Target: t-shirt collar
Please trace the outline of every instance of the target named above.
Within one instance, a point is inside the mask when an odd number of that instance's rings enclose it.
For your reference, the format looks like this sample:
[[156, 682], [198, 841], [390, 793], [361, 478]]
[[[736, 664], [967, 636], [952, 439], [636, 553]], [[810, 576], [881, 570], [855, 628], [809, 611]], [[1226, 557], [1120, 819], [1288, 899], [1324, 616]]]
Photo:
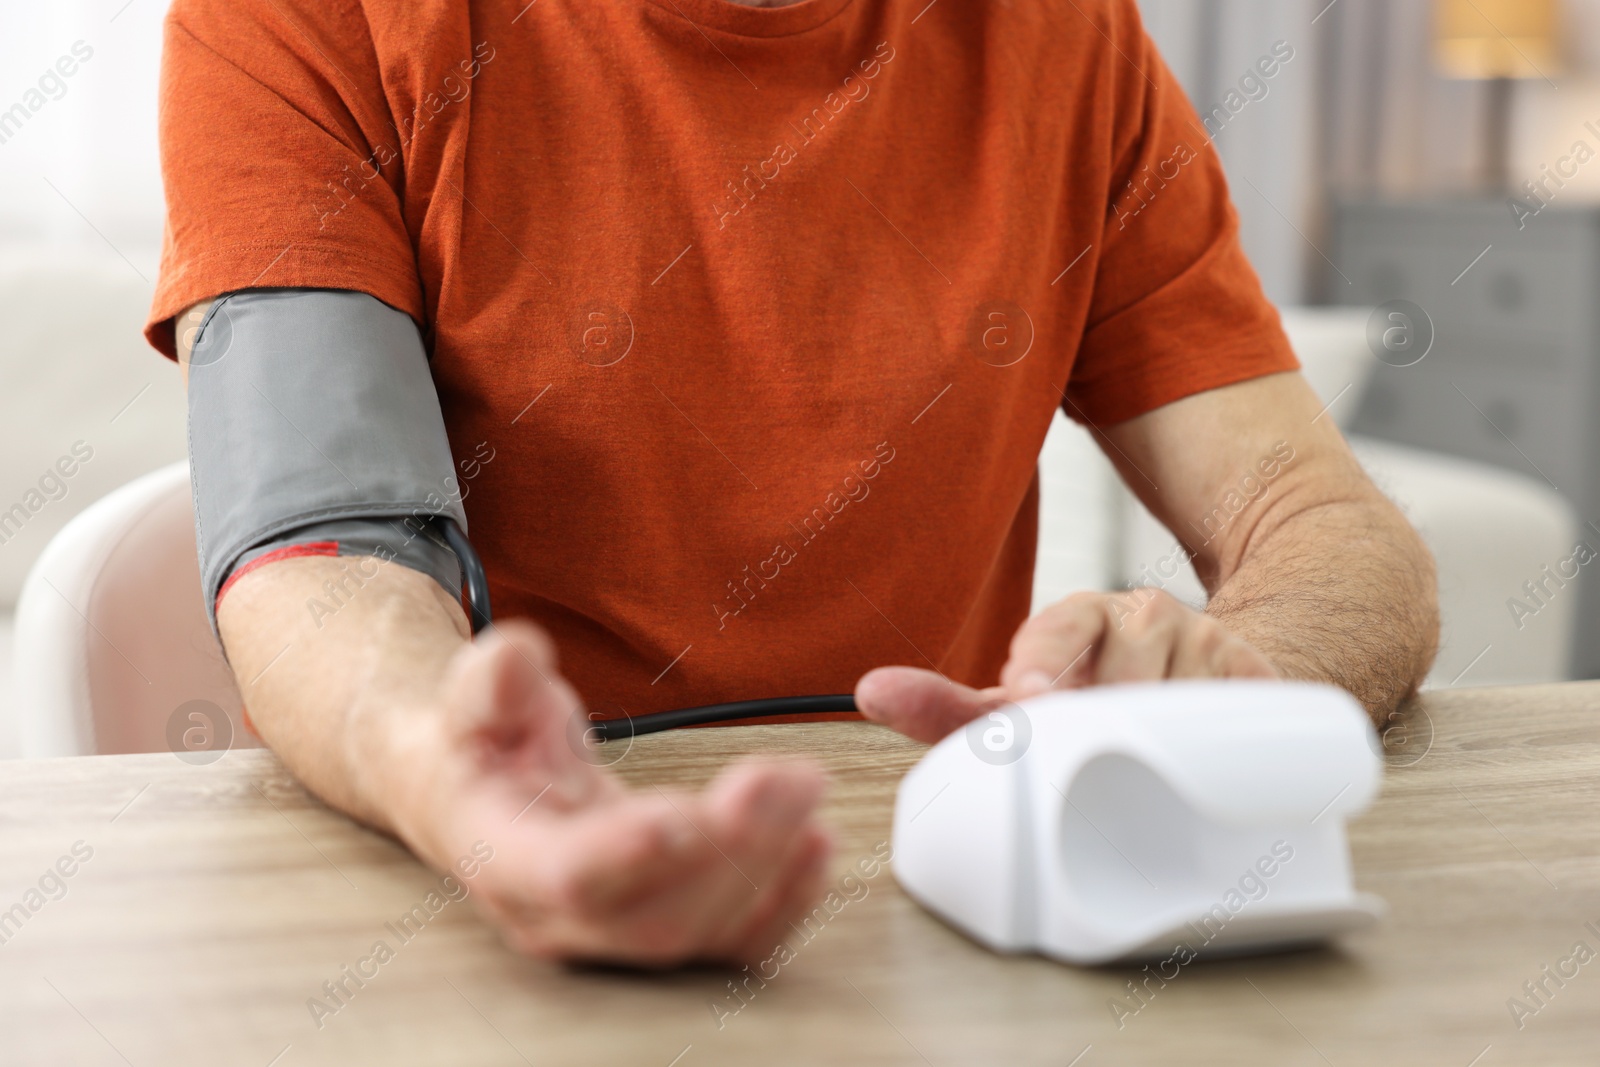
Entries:
[[776, 7], [760, 7], [723, 0], [651, 0], [659, 6], [687, 20], [703, 30], [716, 30], [748, 37], [778, 37], [799, 34], [815, 28], [835, 17], [855, 0], [805, 0]]

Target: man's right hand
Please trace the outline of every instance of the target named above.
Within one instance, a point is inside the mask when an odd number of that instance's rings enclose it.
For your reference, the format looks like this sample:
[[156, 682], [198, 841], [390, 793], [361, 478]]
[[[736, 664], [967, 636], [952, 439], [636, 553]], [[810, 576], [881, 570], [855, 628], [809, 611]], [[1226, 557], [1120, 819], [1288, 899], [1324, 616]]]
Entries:
[[[452, 872], [480, 840], [495, 850], [467, 884], [513, 948], [542, 957], [662, 966], [700, 959], [745, 960], [770, 956], [786, 926], [820, 898], [831, 846], [814, 813], [824, 787], [820, 770], [806, 765], [748, 762], [729, 767], [701, 794], [624, 787], [580, 741], [579, 700], [558, 672], [551, 643], [527, 622], [501, 622], [472, 642], [462, 608], [430, 577], [397, 564], [363, 569], [360, 560], [303, 556], [270, 563], [242, 575], [217, 608], [223, 640], [256, 731], [305, 785], [334, 807], [397, 836], [436, 869]], [[346, 598], [335, 613], [311, 615], [305, 605], [344, 583]]]
[[[402, 838], [422, 859], [448, 872], [482, 840], [495, 850], [470, 883], [479, 902], [513, 947], [540, 957], [667, 965], [694, 959], [762, 959], [774, 950], [787, 924], [820, 897], [831, 845], [814, 817], [823, 787], [821, 771], [808, 765], [747, 762], [728, 768], [700, 795], [626, 789], [569, 740], [579, 698], [559, 676], [551, 643], [527, 622], [503, 622], [473, 642], [461, 607], [430, 576], [370, 559], [303, 557], [280, 560], [244, 573], [216, 609], [220, 634], [255, 729], [304, 785], [338, 809]], [[191, 307], [175, 325], [185, 381], [193, 339], [211, 300]]]
[[669, 965], [696, 959], [754, 960], [770, 955], [790, 921], [810, 908], [820, 893], [830, 849], [814, 814], [824, 786], [821, 771], [806, 765], [747, 762], [728, 767], [702, 794], [628, 789], [586, 754], [572, 727], [581, 709], [576, 693], [558, 674], [552, 644], [530, 624], [510, 620], [458, 649], [440, 684], [442, 737], [422, 730], [390, 780], [408, 792], [396, 810], [396, 830], [421, 855], [445, 871], [484, 840], [495, 850], [470, 883], [477, 900], [515, 949], [537, 956]]

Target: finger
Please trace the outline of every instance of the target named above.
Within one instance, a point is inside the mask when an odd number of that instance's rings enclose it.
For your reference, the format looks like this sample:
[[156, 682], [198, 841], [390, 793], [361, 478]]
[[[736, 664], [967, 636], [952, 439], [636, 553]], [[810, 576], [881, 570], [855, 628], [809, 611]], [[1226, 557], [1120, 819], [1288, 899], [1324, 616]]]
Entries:
[[555, 674], [552, 645], [542, 633], [523, 620], [511, 620], [487, 631], [458, 651], [448, 666], [443, 684], [447, 706], [457, 727], [495, 739], [509, 732], [521, 733], [526, 730], [528, 708], [551, 702], [567, 712], [577, 705], [576, 695]]
[[[598, 919], [575, 921], [568, 915], [519, 929], [508, 938], [518, 950], [550, 958], [619, 962], [640, 966], [675, 966], [695, 960], [741, 961], [769, 957], [790, 921], [804, 913], [821, 894], [832, 841], [822, 828], [809, 825], [798, 838], [785, 866], [768, 889], [755, 896], [756, 905], [735, 916], [715, 910], [706, 915], [685, 915], [691, 905], [704, 903], [705, 879], [688, 885], [670, 901], [659, 896], [642, 898], [627, 910]], [[720, 859], [707, 875], [707, 880], [723, 878], [729, 868]]]
[[757, 858], [765, 851], [778, 852], [777, 841], [809, 821], [825, 790], [826, 778], [821, 768], [811, 763], [746, 760], [726, 768], [707, 788], [701, 802], [710, 820], [709, 833], [723, 846]]
[[736, 962], [754, 965], [770, 959], [789, 933], [790, 925], [808, 913], [822, 896], [833, 851], [832, 837], [820, 827], [810, 827], [804, 835], [774, 893], [765, 900], [763, 907], [749, 915], [724, 943], [714, 947], [714, 954]]
[[1222, 678], [1224, 652], [1230, 637], [1224, 627], [1213, 618], [1201, 615], [1179, 636], [1170, 667], [1170, 676], [1174, 678]]
[[1179, 638], [1170, 668], [1170, 676], [1176, 678], [1278, 678], [1277, 670], [1254, 646], [1229, 632], [1223, 623], [1204, 614], [1196, 616], [1191, 625], [1186, 626]]
[[700, 943], [710, 931], [729, 928], [757, 907], [763, 894], [776, 884], [820, 798], [825, 783], [820, 769], [809, 765], [745, 764], [728, 768], [701, 797], [667, 793], [637, 794], [612, 810], [589, 813], [567, 829], [566, 868], [544, 883], [557, 908], [618, 928], [652, 923], [677, 929], [687, 942]]
[[782, 893], [784, 873], [814, 824], [815, 814], [826, 784], [821, 769], [813, 765], [746, 762], [726, 769], [699, 800], [707, 833], [737, 878], [726, 876], [697, 895], [702, 923], [719, 934], [744, 925], [748, 916], [770, 905], [771, 898]]
[[623, 860], [598, 848], [585, 855], [569, 850], [517, 885], [502, 886], [502, 894], [483, 902], [503, 927], [508, 942], [519, 951], [545, 958], [618, 962], [640, 965], [674, 965], [696, 957], [706, 938], [705, 923], [697, 917], [697, 895], [709, 883], [725, 878], [726, 862], [698, 835], [684, 837], [685, 853], [670, 856], [655, 850]]
[[1028, 619], [1013, 638], [1008, 660], [1001, 672], [1000, 681], [1010, 699], [1022, 699], [1055, 688], [1068, 688], [1086, 683], [1093, 678], [1099, 643], [1109, 624], [1104, 594], [1075, 594]]
[[482, 655], [504, 646], [515, 648], [533, 672], [544, 679], [551, 679], [558, 671], [554, 644], [542, 630], [525, 619], [510, 619], [495, 623], [474, 638], [463, 650]]
[[854, 694], [857, 707], [868, 719], [889, 727], [918, 741], [933, 743], [964, 725], [992, 706], [996, 691], [979, 690], [953, 682], [931, 671], [906, 667], [885, 667], [871, 670], [858, 681]]
[[1183, 630], [1200, 619], [1199, 615], [1167, 594], [1145, 590], [1135, 596], [1110, 598], [1107, 602], [1108, 625], [1102, 641], [1094, 676], [1096, 684], [1115, 684], [1161, 680], [1167, 677]]
[[707, 947], [748, 924], [750, 915], [770, 912], [786, 890], [784, 874], [816, 829], [807, 825], [824, 788], [821, 770], [807, 765], [748, 764], [729, 767], [703, 796], [637, 793], [575, 813], [545, 812], [520, 854], [521, 861], [496, 873], [510, 876], [492, 911], [510, 930], [506, 939], [521, 951], [564, 958], [609, 959], [667, 965], [705, 954]]
[[616, 800], [569, 813], [535, 809], [524, 815], [515, 830], [497, 839], [497, 863], [485, 870], [492, 880], [483, 887], [501, 911], [515, 920], [527, 923], [606, 916], [708, 867], [716, 854], [711, 845], [659, 796], [626, 794]]
[[448, 667], [441, 691], [449, 726], [457, 740], [498, 773], [511, 772], [528, 782], [536, 780], [555, 786], [546, 807], [568, 807], [589, 801], [604, 791], [605, 776], [576, 753], [569, 744], [566, 729], [581, 705], [574, 690], [554, 671], [553, 649], [548, 639], [527, 622], [512, 619], [459, 650]]
[[[783, 864], [762, 863], [736, 851], [728, 844], [709, 849], [704, 862], [673, 870], [647, 893], [637, 894], [620, 907], [602, 912], [566, 913], [558, 916], [558, 924], [567, 927], [561, 939], [587, 958], [603, 957], [664, 966], [727, 955], [717, 947], [726, 945], [731, 933], [747, 926], [753, 917], [772, 913], [788, 888], [782, 871], [793, 863], [792, 853], [803, 848], [814, 827], [790, 833], [774, 843], [774, 855], [787, 858]], [[705, 824], [711, 820], [710, 813], [697, 809], [690, 818]]]
[[1221, 655], [1220, 678], [1249, 678], [1276, 679], [1282, 677], [1275, 665], [1258, 649], [1243, 639], [1230, 635]]

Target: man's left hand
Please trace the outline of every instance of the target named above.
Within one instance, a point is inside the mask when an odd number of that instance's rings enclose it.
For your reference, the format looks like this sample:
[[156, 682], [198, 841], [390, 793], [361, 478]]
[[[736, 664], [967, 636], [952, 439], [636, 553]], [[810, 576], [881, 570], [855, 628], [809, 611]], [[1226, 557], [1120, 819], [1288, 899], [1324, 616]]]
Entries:
[[855, 690], [856, 704], [865, 716], [923, 742], [934, 742], [1002, 702], [1021, 700], [1053, 689], [1182, 678], [1277, 678], [1280, 674], [1258, 649], [1227, 630], [1219, 620], [1195, 611], [1161, 590], [1139, 589], [1118, 593], [1077, 593], [1027, 620], [1015, 635], [998, 686], [975, 690], [932, 671], [907, 667], [874, 668], [860, 679]]

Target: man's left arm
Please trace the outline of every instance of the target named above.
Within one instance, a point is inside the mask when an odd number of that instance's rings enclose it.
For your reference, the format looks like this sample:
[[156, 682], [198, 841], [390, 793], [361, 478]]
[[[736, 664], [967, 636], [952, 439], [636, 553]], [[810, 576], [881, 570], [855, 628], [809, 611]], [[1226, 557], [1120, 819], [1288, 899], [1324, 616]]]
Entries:
[[[1211, 598], [1204, 614], [1263, 654], [1282, 677], [1335, 683], [1356, 695], [1380, 720], [1417, 689], [1432, 663], [1440, 633], [1433, 558], [1412, 526], [1362, 469], [1323, 406], [1300, 373], [1280, 373], [1191, 396], [1097, 434], [1122, 476], [1155, 516], [1179, 536]], [[1148, 606], [1170, 615], [1171, 604], [1151, 598]]]
[[1364, 472], [1301, 374], [1279, 373], [1196, 394], [1095, 432], [1102, 447], [1139, 498], [1177, 537], [1183, 549], [1172, 565], [1190, 557], [1211, 598], [1202, 614], [1155, 588], [1073, 595], [1030, 618], [1016, 634], [998, 686], [978, 692], [911, 668], [883, 668], [863, 676], [855, 695], [865, 714], [923, 740], [936, 740], [1000, 700], [1022, 699], [1047, 689], [1183, 677], [1281, 677], [1334, 683], [1354, 693], [1380, 722], [1420, 684], [1433, 660], [1439, 634], [1433, 560], [1413, 528]]

